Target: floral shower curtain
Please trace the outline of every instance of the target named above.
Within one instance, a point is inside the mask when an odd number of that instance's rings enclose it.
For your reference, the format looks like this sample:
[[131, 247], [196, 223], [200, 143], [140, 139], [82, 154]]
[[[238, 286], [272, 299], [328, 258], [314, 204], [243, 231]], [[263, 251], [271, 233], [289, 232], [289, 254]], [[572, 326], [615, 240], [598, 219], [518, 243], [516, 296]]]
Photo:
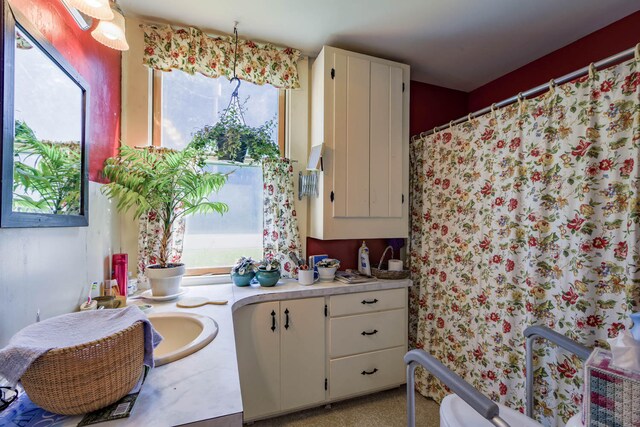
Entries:
[[[411, 154], [411, 221], [410, 258], [413, 281], [411, 315], [412, 344], [433, 354], [490, 398], [524, 412], [525, 404], [525, 352], [523, 331], [527, 325], [542, 324], [589, 346], [606, 346], [606, 339], [631, 326], [628, 315], [640, 305], [640, 172], [640, 62], [631, 61], [554, 88], [545, 95], [513, 105], [413, 142]], [[570, 354], [541, 344], [536, 349], [535, 372], [536, 418], [546, 425], [562, 425], [578, 409], [581, 401], [581, 362]], [[423, 372], [417, 374], [418, 391], [439, 401], [446, 393], [441, 384]]]
[[263, 238], [264, 258], [274, 258], [280, 262], [282, 277], [297, 277], [298, 267], [290, 258], [288, 254], [293, 251], [299, 259], [301, 257], [300, 246], [300, 239], [294, 202], [293, 167], [288, 159], [264, 159], [263, 164], [264, 198], [263, 221], [264, 225]]

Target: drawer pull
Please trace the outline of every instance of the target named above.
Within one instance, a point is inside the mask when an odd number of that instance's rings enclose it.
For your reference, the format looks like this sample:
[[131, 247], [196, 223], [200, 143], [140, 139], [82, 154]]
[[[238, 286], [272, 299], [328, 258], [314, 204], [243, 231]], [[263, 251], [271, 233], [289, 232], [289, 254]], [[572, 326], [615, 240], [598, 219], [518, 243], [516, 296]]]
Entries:
[[361, 373], [361, 375], [372, 375], [379, 371], [378, 370], [377, 368], [374, 368], [372, 371], [368, 372], [365, 370], [364, 369]]
[[378, 300], [376, 299], [374, 299], [370, 301], [364, 300], [362, 302], [363, 305], [368, 304], [374, 304], [378, 302]]
[[364, 331], [361, 333], [361, 335], [366, 336], [373, 335], [377, 333], [378, 332], [375, 328], [372, 332], [368, 332]]
[[271, 315], [272, 317], [272, 322], [271, 329], [274, 333], [275, 332], [276, 326], [276, 322], [275, 318], [276, 314], [275, 311], [272, 311]]

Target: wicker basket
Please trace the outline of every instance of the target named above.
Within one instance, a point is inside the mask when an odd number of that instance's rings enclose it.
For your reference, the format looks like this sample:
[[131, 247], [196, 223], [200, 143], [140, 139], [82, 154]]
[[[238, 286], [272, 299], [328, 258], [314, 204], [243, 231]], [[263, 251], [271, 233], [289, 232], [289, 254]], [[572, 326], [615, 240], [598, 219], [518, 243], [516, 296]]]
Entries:
[[36, 404], [46, 410], [57, 414], [70, 415], [85, 414], [115, 403], [133, 389], [142, 374], [144, 353], [144, 324], [136, 321], [132, 326], [107, 337], [77, 346], [51, 350], [40, 357], [28, 368], [21, 378], [21, 382], [29, 398]]
[[377, 278], [381, 279], [394, 280], [399, 280], [408, 278], [410, 274], [410, 270], [392, 271], [383, 269], [383, 262], [386, 254], [388, 250], [391, 250], [391, 260], [394, 256], [394, 252], [392, 247], [388, 246], [383, 253], [379, 263], [378, 268], [372, 268], [372, 275]]

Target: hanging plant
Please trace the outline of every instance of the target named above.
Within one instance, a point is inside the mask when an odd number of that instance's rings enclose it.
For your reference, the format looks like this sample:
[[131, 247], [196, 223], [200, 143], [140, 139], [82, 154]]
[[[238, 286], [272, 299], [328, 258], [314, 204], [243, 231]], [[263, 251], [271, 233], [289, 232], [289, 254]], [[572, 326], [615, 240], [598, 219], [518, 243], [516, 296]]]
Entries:
[[244, 106], [232, 101], [228, 108], [222, 112], [216, 124], [212, 125], [207, 125], [195, 132], [189, 146], [208, 155], [214, 155], [219, 159], [243, 163], [247, 154], [251, 159], [251, 163], [266, 158], [276, 158], [280, 156], [279, 148], [272, 138], [277, 123], [274, 118], [257, 127], [252, 127], [245, 124], [243, 114]]
[[247, 153], [251, 159], [251, 163], [266, 158], [276, 158], [280, 156], [279, 148], [272, 137], [276, 124], [276, 120], [272, 119], [257, 127], [253, 127], [246, 125], [244, 118], [245, 105], [248, 99], [241, 105], [238, 92], [242, 81], [236, 76], [236, 68], [238, 57], [238, 33], [237, 24], [234, 28], [235, 44], [233, 69], [234, 73], [230, 83], [236, 82], [236, 86], [233, 92], [228, 106], [222, 113], [216, 124], [211, 126], [207, 125], [195, 133], [189, 146], [207, 155], [215, 155], [221, 160], [226, 160], [244, 163]]

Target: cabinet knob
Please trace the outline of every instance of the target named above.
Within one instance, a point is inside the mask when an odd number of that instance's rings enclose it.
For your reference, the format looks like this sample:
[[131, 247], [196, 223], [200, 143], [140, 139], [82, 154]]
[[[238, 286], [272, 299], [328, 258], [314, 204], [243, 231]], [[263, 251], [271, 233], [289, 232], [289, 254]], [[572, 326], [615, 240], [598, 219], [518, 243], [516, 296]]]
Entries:
[[361, 373], [361, 375], [372, 375], [379, 371], [378, 370], [377, 368], [372, 369], [374, 370], [367, 372], [369, 371], [363, 370]]
[[378, 302], [378, 300], [376, 299], [374, 299], [370, 301], [364, 300], [361, 302], [363, 305], [368, 304], [374, 304]]
[[372, 332], [368, 332], [364, 331], [361, 333], [361, 335], [366, 336], [373, 335], [377, 333], [378, 332], [375, 328]]

